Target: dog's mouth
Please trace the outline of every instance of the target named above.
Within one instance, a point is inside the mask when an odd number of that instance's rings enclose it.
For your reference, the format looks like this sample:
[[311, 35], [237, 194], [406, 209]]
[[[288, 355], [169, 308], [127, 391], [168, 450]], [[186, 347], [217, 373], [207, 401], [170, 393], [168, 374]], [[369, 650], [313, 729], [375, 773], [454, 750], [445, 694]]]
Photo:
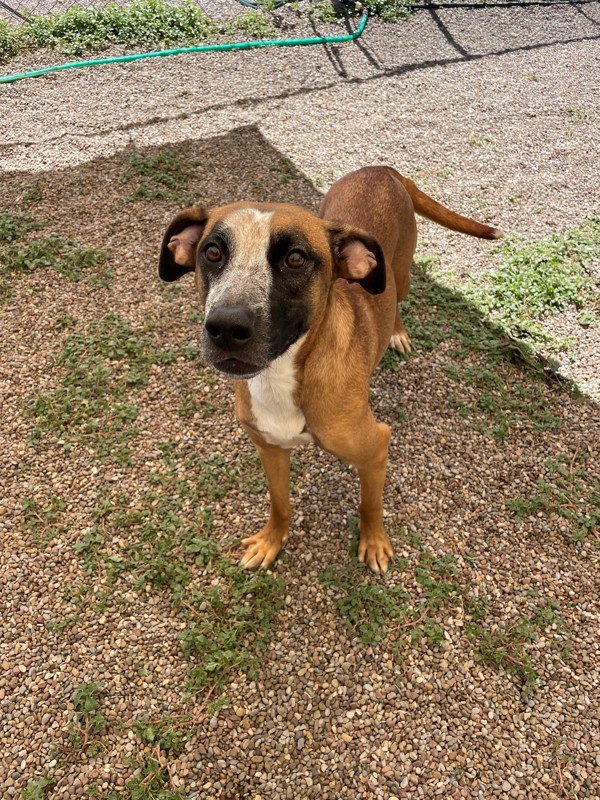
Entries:
[[247, 379], [257, 376], [264, 368], [264, 367], [235, 358], [227, 358], [220, 361], [213, 361], [213, 366], [227, 377], [239, 379]]

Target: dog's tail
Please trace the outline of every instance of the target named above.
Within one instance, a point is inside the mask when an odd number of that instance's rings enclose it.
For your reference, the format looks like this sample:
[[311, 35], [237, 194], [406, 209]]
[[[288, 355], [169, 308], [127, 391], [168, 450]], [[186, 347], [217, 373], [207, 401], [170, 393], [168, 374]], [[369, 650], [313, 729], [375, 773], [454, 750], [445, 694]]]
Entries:
[[411, 198], [415, 211], [419, 214], [449, 229], [484, 239], [500, 239], [504, 234], [500, 229], [489, 226], [458, 214], [452, 211], [436, 201], [420, 190], [413, 181], [404, 177], [392, 167], [387, 167], [388, 172], [402, 184]]

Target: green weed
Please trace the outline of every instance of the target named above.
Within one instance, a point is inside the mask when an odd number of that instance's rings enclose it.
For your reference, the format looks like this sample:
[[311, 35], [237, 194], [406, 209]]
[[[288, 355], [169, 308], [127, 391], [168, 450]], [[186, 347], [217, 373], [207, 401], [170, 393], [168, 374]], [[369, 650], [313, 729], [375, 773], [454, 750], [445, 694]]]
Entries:
[[190, 623], [182, 636], [183, 651], [195, 661], [190, 673], [190, 688], [195, 692], [208, 685], [214, 685], [220, 690], [231, 674], [239, 670], [254, 679], [258, 676], [259, 655], [267, 640], [273, 617], [281, 606], [283, 587], [281, 580], [267, 572], [247, 573], [224, 557], [215, 564], [220, 580], [204, 591], [194, 590], [190, 596], [190, 606], [194, 609]]
[[189, 735], [186, 723], [190, 719], [179, 719], [175, 721], [169, 715], [154, 721], [146, 714], [136, 721], [134, 728], [136, 735], [141, 742], [152, 745], [165, 752], [176, 754], [181, 752]]
[[76, 625], [81, 621], [81, 617], [78, 615], [73, 615], [75, 616], [66, 617], [60, 620], [50, 620], [45, 623], [45, 628], [51, 633], [57, 637], [66, 631], [69, 628]]
[[386, 22], [393, 22], [407, 18], [410, 14], [414, 0], [364, 0], [364, 4], [372, 14], [377, 16]]
[[392, 586], [373, 584], [365, 581], [364, 567], [353, 562], [345, 567], [330, 566], [319, 575], [319, 582], [334, 589], [336, 595], [335, 604], [346, 624], [362, 642], [369, 644], [379, 641], [384, 638], [388, 624], [398, 620], [405, 620], [410, 610], [407, 601], [408, 594], [398, 585]]
[[590, 451], [578, 449], [573, 456], [562, 454], [546, 463], [548, 478], [540, 478], [538, 483], [539, 491], [529, 499], [517, 498], [506, 501], [506, 506], [520, 517], [524, 517], [542, 512], [548, 515], [556, 514], [570, 522], [572, 541], [581, 541], [593, 534], [598, 542], [598, 531], [600, 527], [600, 481], [593, 471], [593, 458]]
[[219, 24], [211, 20], [192, 0], [186, 0], [176, 5], [160, 0], [136, 0], [125, 7], [112, 4], [102, 7], [81, 8], [73, 7], [65, 12], [30, 17], [28, 23], [10, 26], [0, 19], [0, 59], [7, 58], [24, 50], [37, 47], [52, 48], [64, 54], [79, 55], [86, 51], [97, 51], [114, 44], [130, 47], [159, 46], [191, 46], [213, 41], [218, 37], [230, 38], [244, 32], [253, 38], [272, 37], [277, 32], [268, 17], [259, 12], [251, 11], [229, 22]]
[[63, 314], [58, 316], [55, 321], [53, 326], [55, 330], [60, 331], [72, 328], [75, 326], [75, 319], [67, 314]]
[[269, 167], [270, 171], [277, 173], [281, 184], [284, 185], [292, 181], [298, 180], [303, 178], [302, 174], [294, 165], [292, 161], [286, 158], [280, 158], [276, 164]]
[[29, 234], [45, 227], [45, 223], [33, 219], [30, 215], [1, 212], [0, 217], [0, 279], [7, 278], [13, 274], [28, 274], [40, 269], [52, 268], [72, 281], [79, 281], [89, 272], [105, 265], [108, 259], [108, 254], [100, 250], [85, 248], [73, 240], [64, 238], [55, 233], [35, 238], [29, 238]]
[[337, 9], [330, 0], [313, 0], [310, 5], [310, 16], [314, 19], [331, 24], [339, 21], [340, 17]]
[[[21, 198], [24, 202], [31, 203], [37, 202], [41, 200], [43, 196], [42, 184], [38, 181], [31, 184], [31, 186], [21, 192]], [[0, 46], [1, 49], [1, 43]]]
[[74, 282], [81, 280], [85, 271], [102, 266], [108, 259], [108, 254], [103, 251], [85, 248], [70, 240], [66, 240], [56, 234], [31, 240], [24, 246], [18, 246], [14, 245], [6, 249], [3, 254], [3, 265], [0, 269], [4, 274], [13, 273], [30, 273], [39, 269], [52, 268]]
[[[375, 643], [390, 635], [394, 645], [392, 649], [399, 653], [402, 648], [402, 641], [407, 634], [414, 642], [424, 638], [432, 645], [439, 644], [443, 638], [443, 629], [431, 615], [442, 608], [449, 600], [462, 594], [462, 589], [457, 580], [453, 580], [457, 575], [456, 563], [450, 555], [438, 556], [422, 547], [419, 537], [410, 539], [420, 551], [418, 561], [411, 576], [407, 561], [397, 560], [392, 566], [392, 581], [388, 577], [385, 584], [377, 584], [365, 579], [364, 566], [357, 561], [358, 530], [357, 523], [353, 522], [351, 526], [353, 533], [350, 562], [344, 566], [330, 566], [319, 575], [320, 582], [334, 590], [335, 604], [346, 624], [364, 643]], [[401, 569], [405, 573], [403, 585], [393, 583], [393, 574]], [[418, 589], [415, 595], [407, 591], [411, 577]]]
[[560, 419], [548, 408], [548, 394], [551, 389], [546, 382], [532, 380], [525, 385], [521, 377], [503, 365], [498, 365], [493, 372], [485, 366], [470, 366], [464, 367], [453, 364], [448, 364], [443, 368], [447, 375], [459, 384], [457, 390], [448, 396], [449, 403], [463, 416], [472, 419], [473, 428], [481, 432], [488, 433], [500, 439], [505, 438], [512, 430], [530, 429], [536, 431], [555, 429], [560, 425]]
[[73, 697], [73, 701], [76, 718], [76, 723], [69, 728], [69, 743], [72, 749], [78, 753], [87, 751], [89, 746], [95, 750], [98, 745], [97, 738], [106, 732], [108, 723], [100, 708], [100, 699], [103, 689], [98, 683], [83, 683], [77, 687]]
[[567, 107], [566, 111], [573, 123], [586, 123], [595, 122], [597, 118], [597, 115], [589, 109], [585, 109], [569, 106], [571, 107]]
[[[557, 380], [551, 363], [538, 356], [530, 343], [513, 339], [502, 325], [487, 319], [486, 312], [479, 304], [470, 302], [466, 294], [437, 280], [432, 273], [429, 261], [419, 262], [413, 273], [411, 295], [400, 306], [401, 314], [410, 333], [415, 351], [430, 350], [445, 342], [452, 342], [454, 346], [449, 352], [450, 359], [443, 369], [458, 387], [448, 395], [448, 402], [479, 431], [503, 438], [514, 430], [525, 429], [540, 431], [558, 428], [561, 419], [554, 411], [555, 402], [553, 396], [566, 389], [577, 397], [577, 388]], [[515, 370], [515, 365], [521, 366], [523, 370]]]
[[487, 314], [491, 314], [493, 318], [507, 334], [513, 337], [544, 341], [538, 322], [549, 315], [563, 311], [570, 305], [580, 310], [591, 296], [590, 266], [600, 252], [600, 217], [593, 217], [582, 226], [529, 243], [508, 237], [500, 247], [500, 266], [468, 287], [466, 296]]
[[[262, 10], [258, 11], [249, 11], [229, 22], [222, 28], [221, 32], [227, 36], [234, 36], [239, 33], [245, 34], [251, 39], [259, 40], [272, 38], [277, 35], [277, 30]], [[268, 9], [263, 10], [268, 11]]]
[[[43, 777], [34, 781], [30, 781], [21, 793], [21, 800], [43, 800], [48, 797], [48, 794], [56, 784], [56, 780], [46, 773]], [[2, 31], [0, 26], [0, 43]]]
[[154, 155], [143, 155], [136, 153], [131, 156], [129, 167], [122, 176], [122, 181], [126, 183], [133, 182], [138, 184], [136, 189], [129, 197], [129, 201], [144, 201], [161, 199], [184, 205], [189, 205], [193, 203], [193, 199], [188, 192], [189, 183], [197, 177], [197, 169], [201, 163], [197, 161], [191, 161], [183, 157], [179, 148], [171, 151], [163, 151]]
[[0, 244], [7, 244], [23, 238], [29, 233], [44, 227], [45, 223], [32, 218], [30, 214], [17, 214], [7, 211], [2, 211], [0, 214]]
[[91, 447], [101, 459], [109, 457], [121, 463], [129, 463], [131, 458], [129, 442], [139, 434], [134, 424], [139, 412], [129, 399], [130, 391], [146, 384], [151, 364], [167, 364], [176, 357], [171, 351], [158, 349], [144, 333], [133, 330], [127, 320], [114, 314], [109, 314], [100, 320], [90, 324], [86, 333], [73, 333], [65, 341], [56, 362], [66, 369], [61, 384], [49, 393], [35, 395], [29, 404], [28, 413], [38, 422], [32, 434], [32, 441], [39, 440], [43, 432], [51, 433], [68, 448], [73, 440]]
[[536, 631], [529, 620], [521, 618], [515, 622], [505, 627], [496, 626], [490, 629], [472, 622], [467, 625], [467, 635], [475, 642], [478, 653], [482, 660], [497, 669], [501, 669], [507, 673], [516, 676], [522, 685], [524, 695], [532, 694], [539, 676], [525, 647], [535, 640]]
[[493, 667], [516, 677], [520, 683], [525, 696], [531, 695], [540, 679], [529, 651], [530, 647], [539, 637], [540, 633], [547, 633], [551, 630], [554, 636], [553, 646], [562, 658], [568, 657], [568, 647], [563, 640], [571, 634], [559, 613], [559, 604], [555, 600], [547, 599], [537, 607], [530, 616], [522, 616], [509, 623], [503, 624], [486, 622], [487, 612], [481, 601], [474, 601], [472, 597], [465, 600], [465, 610], [468, 619], [465, 629], [468, 637], [476, 647], [477, 654], [486, 663]]
[[400, 371], [402, 363], [407, 359], [404, 356], [394, 349], [388, 348], [385, 352], [380, 362], [380, 368], [384, 371], [395, 373]]
[[[253, 473], [260, 471], [254, 460], [238, 460], [229, 466], [219, 455], [203, 460], [194, 454], [183, 459], [185, 479], [178, 472], [179, 462], [173, 459], [173, 449], [164, 442], [168, 468], [164, 472], [152, 474], [152, 487], [136, 499], [116, 493], [99, 498], [93, 515], [94, 523], [76, 543], [75, 548], [90, 573], [101, 570], [110, 582], [125, 573], [131, 574], [135, 587], [163, 592], [178, 610], [186, 625], [182, 635], [182, 648], [191, 660], [190, 688], [197, 692], [208, 684], [221, 688], [234, 670], [256, 675], [259, 663], [258, 655], [267, 639], [271, 621], [281, 602], [282, 582], [268, 573], [248, 574], [232, 563], [212, 534], [212, 515], [204, 505], [207, 501], [223, 498], [233, 489], [254, 484]], [[198, 573], [212, 575], [210, 586], [201, 587], [194, 581]], [[117, 546], [112, 542], [125, 536], [128, 543]]]
[[63, 53], [74, 54], [101, 49], [111, 44], [120, 44], [132, 47], [148, 45], [197, 44], [218, 32], [218, 28], [193, 2], [185, 2], [175, 6], [159, 0], [136, 0], [128, 6], [109, 5], [104, 7], [82, 8], [74, 7], [65, 12], [32, 17], [27, 25], [19, 25], [10, 30], [4, 41], [0, 38], [0, 57], [31, 47], [43, 47], [54, 48]]
[[[135, 0], [126, 7], [112, 4], [102, 7], [81, 8], [73, 7], [65, 12], [30, 17], [27, 23], [11, 25], [0, 19], [0, 59], [6, 59], [24, 50], [39, 47], [52, 48], [66, 54], [77, 55], [87, 51], [96, 51], [118, 43], [129, 47], [186, 46], [203, 44], [223, 38], [227, 40], [238, 37], [240, 33], [256, 40], [275, 37], [278, 31], [268, 15], [274, 6], [270, 0], [259, 3], [260, 9], [250, 11], [232, 20], [220, 24], [212, 20], [191, 0], [172, 5], [164, 0]], [[413, 0], [365, 0], [372, 13], [389, 22], [407, 17]], [[333, 6], [324, 0], [311, 4], [310, 16], [333, 23], [338, 17]]]
[[54, 539], [66, 531], [66, 525], [64, 520], [65, 504], [58, 496], [54, 496], [44, 505], [31, 498], [24, 498], [21, 505], [24, 517], [25, 528], [37, 546], [43, 549]]

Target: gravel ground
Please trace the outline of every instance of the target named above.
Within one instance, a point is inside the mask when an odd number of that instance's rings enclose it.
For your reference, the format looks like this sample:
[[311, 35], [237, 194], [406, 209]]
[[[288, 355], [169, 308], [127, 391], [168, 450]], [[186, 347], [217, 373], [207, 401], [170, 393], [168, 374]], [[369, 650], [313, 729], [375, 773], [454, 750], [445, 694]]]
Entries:
[[[47, 773], [54, 783], [42, 791], [50, 798], [132, 796], [127, 785], [153, 747], [141, 741], [135, 721], [187, 715], [185, 744], [168, 758], [167, 793], [137, 797], [274, 798], [596, 798], [600, 796], [598, 532], [573, 542], [570, 515], [599, 501], [577, 481], [580, 467], [597, 478], [598, 406], [506, 362], [493, 367], [516, 408], [508, 437], [499, 439], [486, 432], [490, 417], [475, 409], [477, 386], [452, 371], [489, 367], [475, 347], [457, 356], [457, 332], [428, 347], [423, 331], [456, 323], [466, 331], [480, 330], [444, 289], [429, 306], [428, 280], [417, 282], [410, 332], [417, 347], [412, 359], [382, 366], [372, 382], [375, 413], [394, 427], [385, 504], [398, 567], [384, 582], [355, 569], [348, 553], [358, 485], [351, 471], [311, 447], [296, 452], [293, 534], [274, 572], [283, 582], [282, 605], [272, 616], [257, 675], [230, 672], [218, 704], [208, 682], [198, 696], [187, 691], [191, 662], [181, 651], [180, 636], [190, 625], [181, 604], [131, 569], [110, 582], [109, 558], [137, 547], [137, 529], [109, 530], [89, 573], [82, 546], [103, 498], [121, 491], [131, 506], [142, 504], [153, 478], [168, 471], [161, 443], [170, 442], [176, 473], [184, 479], [192, 456], [207, 464], [218, 454], [224, 476], [253, 453], [233, 419], [231, 388], [190, 357], [150, 365], [147, 383], [130, 392], [139, 414], [131, 464], [124, 465], [73, 435], [69, 451], [48, 431], [32, 442], [31, 396], [59, 388], [66, 369], [55, 360], [67, 338], [112, 312], [124, 317], [156, 347], [177, 350], [196, 341], [192, 281], [165, 291], [154, 273], [164, 224], [184, 200], [171, 197], [133, 200], [132, 159], [161, 157], [177, 148], [178, 162], [194, 165], [184, 190], [209, 205], [239, 198], [289, 200], [315, 207], [328, 184], [351, 168], [370, 163], [391, 163], [451, 207], [531, 238], [573, 226], [598, 209], [598, 75], [599, 6], [427, 12], [391, 27], [373, 21], [357, 45], [167, 59], [63, 74], [0, 88], [0, 209], [32, 213], [60, 235], [110, 253], [110, 279], [74, 282], [50, 269], [10, 278], [12, 298], [1, 307], [0, 385], [3, 401], [0, 515], [0, 583], [4, 602], [0, 625], [0, 788], [11, 799]], [[352, 579], [348, 597], [360, 598], [363, 587], [406, 590], [410, 616], [391, 620], [380, 641], [368, 643], [344, 623], [342, 582], [318, 580], [330, 565]], [[213, 536], [227, 551], [264, 521], [268, 500], [245, 483], [199, 499], [213, 511]], [[465, 279], [495, 262], [489, 246], [422, 223], [419, 253], [439, 255], [439, 267]], [[588, 391], [598, 390], [598, 333], [565, 315], [550, 323], [575, 339], [560, 368]], [[94, 682], [102, 686], [100, 706], [106, 724], [91, 746], [72, 745], [76, 688]], [[564, 456], [569, 494], [516, 515], [505, 501], [539, 495], [541, 482], [558, 483], [550, 459]], [[510, 631], [526, 619], [536, 635], [517, 634], [496, 666], [481, 655], [497, 631]], [[450, 558], [457, 587], [437, 602], [431, 562]], [[2, 66], [3, 74], [55, 61], [46, 54], [29, 55]], [[193, 585], [207, 591], [221, 579], [209, 567], [197, 568]], [[305, 30], [292, 13], [280, 16], [285, 36]], [[523, 664], [530, 664], [538, 678], [530, 694], [523, 687]], [[441, 636], [418, 636], [421, 610]], [[471, 635], [475, 604], [485, 610], [477, 636]], [[43, 511], [58, 498], [62, 504], [54, 519]], [[541, 412], [551, 412], [555, 424], [540, 427]], [[197, 402], [182, 413], [182, 396]]]

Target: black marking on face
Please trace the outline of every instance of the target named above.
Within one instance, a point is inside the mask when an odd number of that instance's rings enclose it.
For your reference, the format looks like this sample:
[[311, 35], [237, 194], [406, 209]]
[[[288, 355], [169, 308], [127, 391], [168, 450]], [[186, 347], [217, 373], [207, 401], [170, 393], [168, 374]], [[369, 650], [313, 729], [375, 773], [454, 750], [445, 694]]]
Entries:
[[[270, 346], [272, 357], [276, 358], [295, 342], [308, 330], [310, 322], [311, 302], [308, 288], [321, 266], [321, 259], [301, 231], [281, 229], [272, 234], [267, 256], [272, 274], [272, 280], [269, 298], [269, 312], [271, 333]], [[297, 258], [299, 254], [305, 259]]]

